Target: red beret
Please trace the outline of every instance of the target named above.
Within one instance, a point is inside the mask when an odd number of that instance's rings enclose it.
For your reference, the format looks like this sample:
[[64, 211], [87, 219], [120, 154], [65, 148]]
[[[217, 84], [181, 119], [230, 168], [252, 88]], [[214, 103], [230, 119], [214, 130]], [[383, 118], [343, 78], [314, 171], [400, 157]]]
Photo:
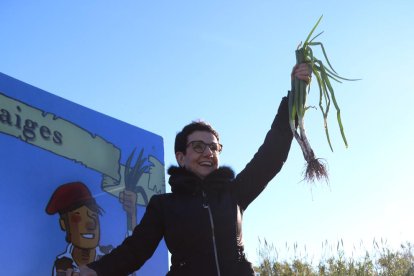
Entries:
[[95, 201], [86, 185], [81, 182], [70, 182], [72, 183], [67, 183], [60, 186], [55, 190], [50, 199], [47, 205], [46, 209], [46, 213], [51, 215], [57, 213], [57, 212], [61, 213], [69, 210], [73, 206], [79, 206], [88, 202]]

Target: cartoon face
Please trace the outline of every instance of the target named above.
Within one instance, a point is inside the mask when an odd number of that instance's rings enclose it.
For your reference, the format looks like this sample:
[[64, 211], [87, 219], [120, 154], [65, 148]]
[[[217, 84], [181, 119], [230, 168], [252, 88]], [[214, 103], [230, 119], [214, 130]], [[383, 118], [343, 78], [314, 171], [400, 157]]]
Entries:
[[68, 217], [69, 228], [70, 234], [70, 242], [75, 246], [81, 248], [88, 249], [92, 249], [97, 247], [99, 243], [100, 237], [100, 226], [98, 213], [93, 211], [86, 206], [83, 206], [79, 208], [74, 210], [67, 213]]

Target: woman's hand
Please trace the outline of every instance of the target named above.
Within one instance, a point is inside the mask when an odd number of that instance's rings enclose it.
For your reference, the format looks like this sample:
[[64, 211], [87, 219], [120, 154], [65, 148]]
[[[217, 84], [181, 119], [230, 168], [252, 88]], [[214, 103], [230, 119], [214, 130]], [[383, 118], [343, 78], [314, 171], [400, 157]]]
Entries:
[[307, 83], [308, 84], [310, 83], [312, 75], [311, 67], [307, 64], [306, 63], [302, 63], [300, 64], [296, 64], [293, 68], [291, 74], [291, 79], [293, 82], [295, 77]]
[[80, 273], [75, 275], [84, 276], [97, 276], [96, 272], [88, 267], [86, 266], [80, 266], [79, 269], [80, 269]]

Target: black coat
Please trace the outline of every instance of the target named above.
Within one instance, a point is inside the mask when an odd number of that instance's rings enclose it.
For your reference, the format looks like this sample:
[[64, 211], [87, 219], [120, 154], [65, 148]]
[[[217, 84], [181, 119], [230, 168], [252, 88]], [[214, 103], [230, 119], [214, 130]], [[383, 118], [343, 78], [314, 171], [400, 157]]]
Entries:
[[210, 276], [217, 275], [219, 269], [221, 276], [233, 276], [254, 275], [251, 264], [245, 259], [243, 251], [242, 228], [242, 216], [247, 207], [263, 190], [271, 179], [279, 172], [287, 158], [292, 139], [292, 134], [289, 127], [288, 120], [287, 99], [283, 98], [276, 117], [262, 145], [253, 158], [236, 177], [230, 168], [222, 167], [212, 173], [202, 180], [192, 173], [182, 168], [172, 167], [168, 170], [172, 193], [155, 195], [151, 198], [141, 222], [134, 230], [133, 235], [129, 237], [117, 248], [100, 260], [89, 265], [101, 275], [126, 275], [139, 268], [151, 257], [163, 237], [171, 254], [171, 268], [167, 275], [172, 276], [203, 275]]

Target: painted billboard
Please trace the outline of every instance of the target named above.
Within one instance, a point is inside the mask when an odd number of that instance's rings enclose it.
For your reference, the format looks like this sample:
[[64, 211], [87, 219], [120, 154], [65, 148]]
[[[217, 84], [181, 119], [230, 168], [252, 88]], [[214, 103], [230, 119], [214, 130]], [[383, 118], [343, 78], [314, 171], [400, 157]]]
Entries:
[[[98, 259], [122, 242], [140, 220], [151, 195], [165, 193], [165, 178], [163, 140], [160, 136], [71, 102], [0, 73], [0, 210], [1, 216], [0, 239], [0, 260], [1, 274], [16, 275], [58, 275], [68, 269], [76, 270], [78, 265]], [[154, 255], [135, 275], [165, 275], [168, 270], [168, 252], [165, 244], [162, 240]]]

